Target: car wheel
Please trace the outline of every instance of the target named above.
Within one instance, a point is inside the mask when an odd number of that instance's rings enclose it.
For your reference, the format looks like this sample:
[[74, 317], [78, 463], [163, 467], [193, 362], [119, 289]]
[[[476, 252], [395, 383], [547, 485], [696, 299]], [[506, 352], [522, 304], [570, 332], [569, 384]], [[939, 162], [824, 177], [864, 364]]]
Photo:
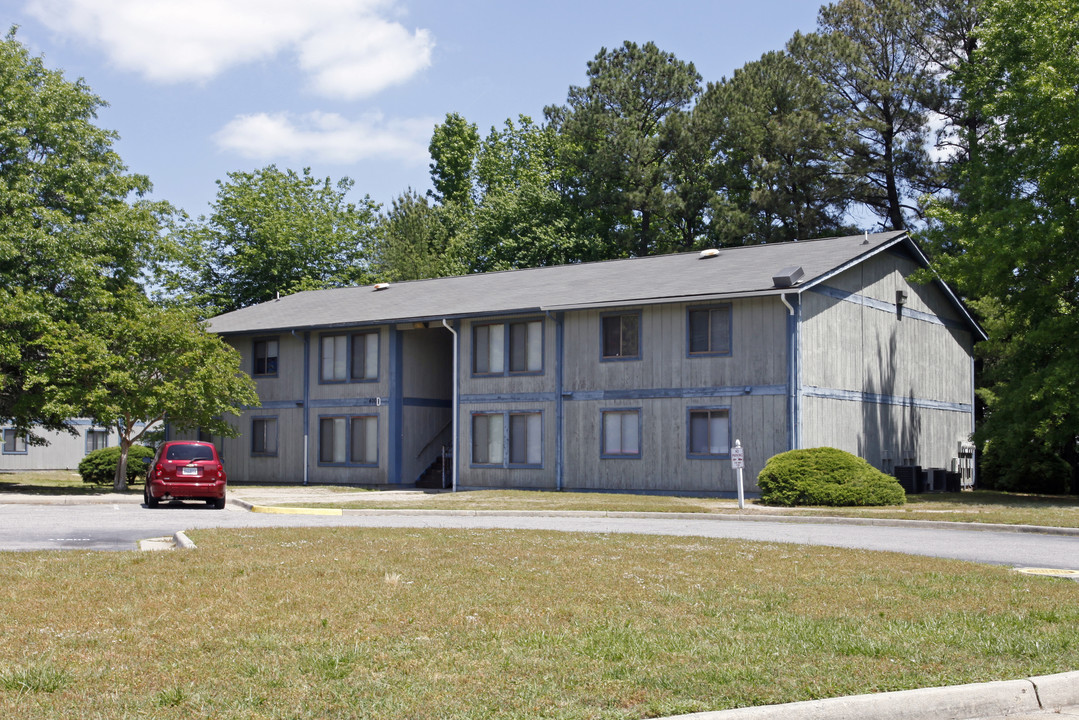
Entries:
[[144, 499], [145, 503], [148, 508], [157, 508], [159, 505], [159, 501], [155, 498], [154, 498], [150, 492], [148, 485], [144, 489]]
[[226, 500], [225, 496], [220, 497], [222, 498], [215, 499], [211, 501], [211, 503], [215, 509], [221, 510], [225, 508], [226, 504]]

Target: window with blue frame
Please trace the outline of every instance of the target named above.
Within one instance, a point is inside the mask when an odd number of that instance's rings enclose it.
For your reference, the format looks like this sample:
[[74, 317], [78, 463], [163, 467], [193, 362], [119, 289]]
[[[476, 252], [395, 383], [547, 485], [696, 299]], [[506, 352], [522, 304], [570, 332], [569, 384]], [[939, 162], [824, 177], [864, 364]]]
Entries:
[[640, 408], [628, 409], [606, 410], [601, 411], [602, 423], [602, 440], [601, 455], [605, 458], [641, 458]]
[[379, 370], [379, 333], [374, 331], [360, 333], [325, 335], [320, 336], [320, 382], [327, 383], [342, 382], [365, 382], [378, 380]]
[[322, 417], [319, 421], [319, 463], [324, 464], [332, 464], [374, 466], [378, 466], [378, 415], [358, 415], [353, 416]]
[[688, 351], [690, 355], [731, 355], [731, 305], [719, 305], [719, 306], [689, 309], [687, 322], [688, 334]]
[[635, 360], [640, 358], [640, 333], [641, 313], [637, 311], [625, 313], [609, 313], [601, 315], [601, 342], [602, 348], [601, 355], [604, 360]]
[[277, 338], [266, 338], [253, 340], [253, 376], [276, 376], [278, 372], [278, 360], [279, 346]]
[[504, 412], [472, 413], [472, 464], [502, 467], [541, 467], [543, 462], [542, 413], [537, 411], [519, 412]]
[[509, 322], [476, 324], [472, 326], [473, 346], [473, 355], [472, 371], [474, 375], [537, 374], [543, 372], [543, 320], [535, 319]]
[[709, 458], [716, 457], [728, 457], [730, 453], [730, 425], [729, 408], [695, 408], [689, 410], [689, 436], [688, 441], [689, 453], [691, 457]]
[[85, 453], [89, 453], [107, 447], [108, 439], [108, 431], [100, 428], [91, 428], [86, 431], [85, 440]]
[[251, 451], [253, 455], [262, 455], [273, 456], [277, 454], [277, 417], [253, 417], [252, 422], [252, 442]]
[[3, 439], [2, 450], [3, 454], [27, 454], [27, 447], [25, 437], [17, 433], [16, 429], [10, 428], [2, 430]]

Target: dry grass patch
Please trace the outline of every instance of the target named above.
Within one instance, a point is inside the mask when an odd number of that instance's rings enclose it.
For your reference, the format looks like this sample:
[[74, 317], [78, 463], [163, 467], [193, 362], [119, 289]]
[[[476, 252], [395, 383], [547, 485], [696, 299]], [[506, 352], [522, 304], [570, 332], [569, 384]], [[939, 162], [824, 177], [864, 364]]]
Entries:
[[[8, 553], [0, 561], [0, 679], [0, 717], [307, 718], [640, 718], [847, 694], [1020, 677], [1079, 668], [1079, 583], [1022, 576], [1004, 569], [898, 555], [722, 540], [506, 531], [339, 529], [192, 532], [200, 550], [174, 553]], [[42, 672], [60, 678], [50, 689], [16, 687], [5, 679]]]

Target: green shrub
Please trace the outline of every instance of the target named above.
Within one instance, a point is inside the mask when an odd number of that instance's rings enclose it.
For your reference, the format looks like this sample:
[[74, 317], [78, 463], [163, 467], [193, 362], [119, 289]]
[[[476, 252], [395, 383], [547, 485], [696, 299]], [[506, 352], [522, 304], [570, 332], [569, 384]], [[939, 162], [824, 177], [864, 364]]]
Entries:
[[905, 503], [905, 492], [895, 478], [876, 469], [863, 459], [835, 448], [821, 447], [790, 451], [772, 456], [759, 474], [757, 481], [762, 493], [761, 503], [773, 505], [792, 506], [800, 505], [841, 506], [899, 505]]
[[[120, 447], [106, 447], [87, 454], [79, 464], [78, 470], [84, 482], [101, 485], [109, 485], [113, 483], [120, 456]], [[129, 484], [144, 476], [146, 472], [146, 466], [142, 458], [152, 458], [155, 453], [154, 449], [139, 445], [133, 445], [129, 448], [126, 472], [127, 480]]]

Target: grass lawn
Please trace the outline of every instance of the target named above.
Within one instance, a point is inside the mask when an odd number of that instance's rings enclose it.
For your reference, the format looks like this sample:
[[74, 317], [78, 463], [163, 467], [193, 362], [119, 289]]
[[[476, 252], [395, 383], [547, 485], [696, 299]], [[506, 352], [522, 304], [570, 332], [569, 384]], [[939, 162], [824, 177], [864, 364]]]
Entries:
[[[1022, 495], [980, 490], [972, 492], [908, 496], [907, 505], [882, 508], [771, 508], [748, 501], [754, 512], [896, 519], [1038, 525], [1079, 528], [1079, 497]], [[501, 510], [596, 510], [634, 512], [674, 512], [725, 513], [738, 512], [736, 501], [702, 498], [603, 493], [563, 493], [493, 490], [441, 494], [417, 499], [404, 497], [399, 501], [380, 499], [367, 500], [362, 497], [346, 502], [332, 503], [333, 508], [403, 508]]]
[[539, 532], [340, 528], [192, 531], [197, 551], [156, 553], [0, 552], [0, 717], [37, 718], [455, 718], [638, 718], [850, 694], [1023, 677], [1079, 669], [1079, 583], [950, 561], [857, 551], [723, 540]]

